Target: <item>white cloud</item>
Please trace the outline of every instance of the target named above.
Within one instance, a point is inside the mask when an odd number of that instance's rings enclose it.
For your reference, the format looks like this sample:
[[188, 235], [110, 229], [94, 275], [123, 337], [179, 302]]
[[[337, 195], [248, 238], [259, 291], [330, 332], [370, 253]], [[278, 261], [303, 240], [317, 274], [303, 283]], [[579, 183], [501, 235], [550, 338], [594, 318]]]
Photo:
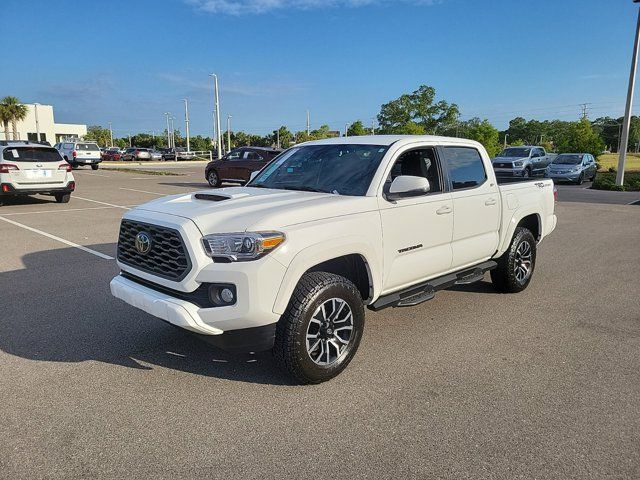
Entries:
[[391, 4], [403, 4], [424, 6], [439, 3], [440, 0], [184, 0], [189, 4], [194, 6], [199, 10], [211, 13], [218, 13], [232, 15], [255, 14], [261, 14], [279, 10], [303, 10], [346, 7], [353, 8], [376, 5], [387, 6]]

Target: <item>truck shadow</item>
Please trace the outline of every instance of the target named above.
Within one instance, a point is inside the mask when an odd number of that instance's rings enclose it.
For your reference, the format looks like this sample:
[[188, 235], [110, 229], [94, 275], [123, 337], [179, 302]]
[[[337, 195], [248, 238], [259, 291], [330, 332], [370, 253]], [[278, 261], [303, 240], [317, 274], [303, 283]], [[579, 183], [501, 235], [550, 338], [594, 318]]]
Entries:
[[[110, 279], [119, 272], [115, 261], [104, 260], [73, 248], [63, 248], [32, 253], [22, 256], [23, 269], [0, 272], [0, 350], [12, 355], [30, 360], [49, 362], [82, 362], [92, 360], [135, 369], [152, 370], [154, 366], [173, 369], [195, 374], [251, 383], [285, 385], [291, 385], [290, 380], [277, 368], [269, 352], [252, 355], [231, 355], [207, 344], [186, 332], [163, 322], [112, 297], [109, 287]], [[115, 244], [100, 244], [88, 248], [113, 255], [115, 251]]]

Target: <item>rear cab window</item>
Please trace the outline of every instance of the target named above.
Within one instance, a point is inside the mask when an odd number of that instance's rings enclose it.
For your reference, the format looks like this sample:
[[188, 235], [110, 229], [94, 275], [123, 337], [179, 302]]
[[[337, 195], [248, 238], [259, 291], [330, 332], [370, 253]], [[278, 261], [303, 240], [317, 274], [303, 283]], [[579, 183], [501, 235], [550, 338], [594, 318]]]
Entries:
[[52, 147], [45, 148], [37, 147], [22, 146], [20, 147], [10, 147], [5, 149], [3, 153], [3, 160], [11, 162], [61, 162], [63, 160], [57, 150]]
[[450, 176], [452, 190], [458, 190], [474, 188], [483, 184], [487, 179], [484, 163], [478, 149], [471, 147], [445, 147], [442, 148], [444, 159]]
[[77, 144], [76, 146], [76, 150], [89, 151], [98, 151], [100, 150], [97, 144], [91, 143], [87, 143], [85, 144]]

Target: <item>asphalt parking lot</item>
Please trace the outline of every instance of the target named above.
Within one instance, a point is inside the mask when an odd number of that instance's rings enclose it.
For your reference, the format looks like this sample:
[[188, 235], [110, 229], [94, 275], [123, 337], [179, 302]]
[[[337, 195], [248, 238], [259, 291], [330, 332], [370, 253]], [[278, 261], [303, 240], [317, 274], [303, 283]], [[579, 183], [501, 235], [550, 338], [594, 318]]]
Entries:
[[517, 295], [496, 294], [488, 281], [439, 293], [434, 300], [412, 308], [368, 312], [364, 340], [349, 369], [332, 381], [318, 386], [296, 387], [277, 371], [268, 354], [230, 356], [111, 297], [108, 284], [118, 270], [114, 261], [119, 221], [126, 209], [157, 197], [205, 187], [201, 165], [175, 165], [179, 177], [82, 169], [75, 172], [78, 187], [69, 204], [59, 205], [44, 197], [10, 202], [0, 208], [1, 253], [0, 258], [0, 478], [307, 478], [336, 476], [342, 478], [640, 478], [640, 257], [637, 246], [640, 235], [640, 207], [625, 204], [640, 198], [561, 185], [557, 230], [540, 245], [535, 277], [527, 291]]

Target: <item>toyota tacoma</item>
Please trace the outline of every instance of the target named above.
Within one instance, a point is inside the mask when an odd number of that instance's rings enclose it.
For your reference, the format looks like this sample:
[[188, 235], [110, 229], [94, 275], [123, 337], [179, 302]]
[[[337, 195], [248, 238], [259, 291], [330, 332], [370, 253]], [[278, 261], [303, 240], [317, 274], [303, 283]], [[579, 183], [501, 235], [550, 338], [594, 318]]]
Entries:
[[205, 190], [157, 199], [128, 211], [121, 222], [117, 258], [121, 272], [111, 282], [112, 295], [165, 321], [195, 333], [215, 345], [231, 351], [258, 351], [271, 349], [278, 363], [299, 383], [321, 383], [339, 374], [354, 357], [364, 332], [365, 308], [409, 307], [431, 299], [439, 289], [480, 281], [488, 271], [497, 291], [516, 293], [526, 289], [534, 273], [538, 243], [556, 228], [554, 184], [551, 179], [509, 179], [499, 183], [486, 150], [476, 141], [432, 136], [360, 136], [308, 142], [288, 149], [254, 175], [247, 186]]

